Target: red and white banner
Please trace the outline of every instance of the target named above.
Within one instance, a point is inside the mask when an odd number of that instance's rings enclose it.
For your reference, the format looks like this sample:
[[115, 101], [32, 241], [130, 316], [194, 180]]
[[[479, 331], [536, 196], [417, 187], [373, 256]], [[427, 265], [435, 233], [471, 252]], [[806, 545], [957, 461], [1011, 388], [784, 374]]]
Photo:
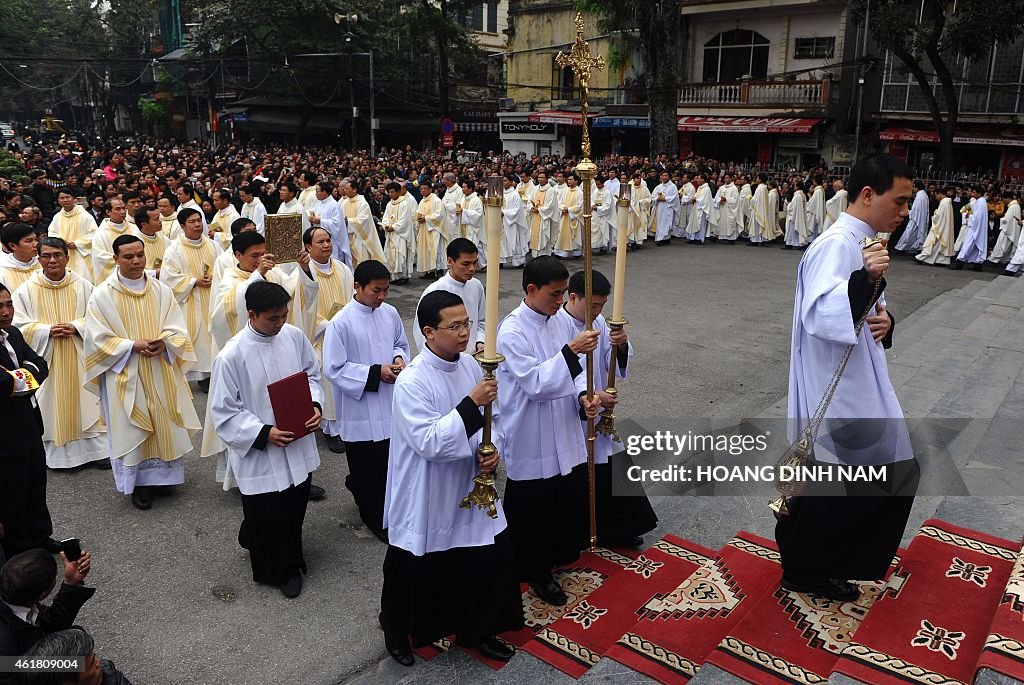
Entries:
[[[582, 114], [579, 112], [573, 112], [554, 110], [548, 110], [529, 114], [527, 119], [531, 123], [548, 123], [579, 126], [582, 126]], [[595, 115], [590, 113], [587, 119], [593, 119]]]
[[[954, 144], [968, 144], [1006, 146], [1024, 146], [1024, 131], [1019, 127], [1008, 127], [1004, 128], [992, 127], [970, 129], [966, 128], [960, 129], [954, 136], [953, 140]], [[879, 136], [880, 140], [939, 143], [939, 135], [935, 130], [930, 128], [890, 127], [881, 132]]]
[[759, 133], [805, 134], [810, 133], [814, 126], [821, 122], [821, 118], [790, 118], [746, 117], [680, 116], [678, 120], [678, 130], [696, 132]]

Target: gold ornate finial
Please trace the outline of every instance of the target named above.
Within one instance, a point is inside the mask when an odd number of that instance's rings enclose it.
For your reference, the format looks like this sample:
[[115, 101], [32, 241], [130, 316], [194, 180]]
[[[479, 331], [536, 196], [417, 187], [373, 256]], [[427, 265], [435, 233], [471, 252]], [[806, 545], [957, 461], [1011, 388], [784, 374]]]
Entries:
[[581, 96], [582, 134], [583, 158], [589, 160], [591, 149], [588, 125], [589, 99], [589, 80], [592, 69], [603, 70], [605, 66], [604, 56], [592, 56], [587, 42], [584, 38], [584, 21], [581, 13], [577, 13], [575, 22], [576, 30], [576, 37], [571, 50], [568, 54], [560, 51], [556, 58], [557, 64], [563, 68], [570, 67], [580, 83]]

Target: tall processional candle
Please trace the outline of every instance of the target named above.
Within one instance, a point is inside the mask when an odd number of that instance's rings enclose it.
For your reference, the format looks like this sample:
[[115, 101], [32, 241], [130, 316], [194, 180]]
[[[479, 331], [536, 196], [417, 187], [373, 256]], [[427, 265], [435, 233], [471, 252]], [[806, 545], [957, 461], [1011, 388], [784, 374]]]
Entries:
[[617, 236], [613, 299], [612, 306], [612, 319], [617, 321], [622, 320], [624, 312], [624, 294], [626, 262], [626, 256], [628, 245], [631, 193], [631, 185], [627, 183], [620, 186], [620, 193], [617, 205], [617, 219], [618, 229]]
[[493, 359], [497, 353], [496, 344], [499, 315], [499, 295], [500, 249], [502, 226], [502, 204], [503, 192], [502, 177], [493, 175], [487, 178], [487, 187], [484, 200], [485, 226], [487, 237], [487, 262], [485, 322], [485, 343], [484, 350], [487, 358]]

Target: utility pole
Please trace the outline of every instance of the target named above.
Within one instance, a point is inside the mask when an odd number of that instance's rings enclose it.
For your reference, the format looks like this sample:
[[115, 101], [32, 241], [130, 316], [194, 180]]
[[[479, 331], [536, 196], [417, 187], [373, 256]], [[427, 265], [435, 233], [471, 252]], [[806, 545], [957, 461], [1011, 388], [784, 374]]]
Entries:
[[[852, 163], [856, 164], [858, 160], [862, 125], [863, 93], [865, 85], [865, 78], [867, 71], [867, 65], [866, 61], [859, 66], [858, 73], [858, 90], [855, 135], [855, 141], [853, 158]], [[867, 0], [866, 5], [862, 42], [859, 58], [862, 60], [867, 60], [867, 44], [869, 32], [870, 10], [870, 0]]]

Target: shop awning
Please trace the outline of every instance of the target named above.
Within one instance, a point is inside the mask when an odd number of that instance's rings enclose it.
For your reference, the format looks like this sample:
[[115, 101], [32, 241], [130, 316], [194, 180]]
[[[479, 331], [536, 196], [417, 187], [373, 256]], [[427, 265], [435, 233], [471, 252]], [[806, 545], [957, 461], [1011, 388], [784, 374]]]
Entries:
[[678, 130], [693, 132], [758, 133], [804, 134], [811, 132], [814, 126], [823, 120], [819, 118], [786, 118], [746, 117], [680, 116], [678, 122]]
[[[953, 142], [957, 144], [997, 145], [1008, 146], [1024, 146], [1024, 132], [1010, 128], [991, 127], [962, 128], [954, 135]], [[898, 127], [889, 127], [879, 134], [880, 140], [916, 142], [939, 143], [939, 134], [932, 129], [926, 128]]]
[[[582, 126], [582, 114], [579, 112], [575, 112], [556, 110], [547, 110], [528, 114], [528, 122], [533, 123], [548, 123], [579, 126]], [[597, 114], [589, 113], [588, 119], [594, 119]]]
[[592, 124], [593, 128], [633, 128], [648, 129], [650, 126], [649, 117], [609, 116], [601, 116], [593, 119]]

